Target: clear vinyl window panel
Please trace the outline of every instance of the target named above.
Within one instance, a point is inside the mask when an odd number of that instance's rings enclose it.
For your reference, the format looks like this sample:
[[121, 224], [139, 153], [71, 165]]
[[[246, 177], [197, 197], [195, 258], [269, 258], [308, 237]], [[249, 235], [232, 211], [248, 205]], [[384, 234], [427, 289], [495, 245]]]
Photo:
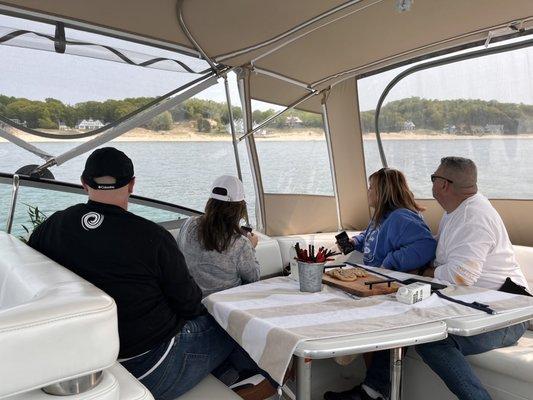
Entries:
[[[267, 126], [254, 134], [259, 157], [264, 189], [266, 193], [325, 195], [333, 195], [332, 181], [327, 147], [321, 115], [297, 110], [291, 110], [270, 122]], [[279, 107], [255, 101], [252, 104], [254, 125], [258, 125], [279, 110]]]
[[[533, 160], [530, 155], [533, 151], [533, 83], [530, 66], [533, 62], [533, 47], [522, 49], [467, 60], [416, 72], [406, 77], [394, 86], [386, 98], [380, 114], [379, 125], [385, 153], [389, 167], [398, 168], [406, 174], [411, 189], [418, 198], [432, 198], [430, 176], [438, 166], [443, 156], [460, 156], [472, 159], [478, 165], [478, 185], [480, 192], [491, 198], [533, 199]], [[407, 66], [397, 70], [359, 80], [360, 105], [367, 175], [381, 168], [375, 137], [374, 116], [377, 99], [387, 84]]]
[[[132, 159], [135, 169], [136, 182], [134, 194], [183, 206], [194, 210], [203, 211], [208, 198], [212, 182], [219, 176], [224, 174], [237, 175], [232, 139], [229, 128], [228, 112], [223, 82], [218, 83], [200, 94], [159, 115], [145, 125], [128, 132], [104, 146], [113, 146], [123, 151]], [[42, 164], [44, 160], [0, 138], [0, 172], [13, 173], [22, 166], [30, 164]], [[57, 180], [74, 183], [79, 183], [88, 154], [84, 154], [50, 170]], [[240, 146], [243, 175], [249, 209], [253, 222], [255, 200], [252, 181], [245, 146]], [[55, 156], [62, 154], [81, 143], [71, 141], [47, 140], [34, 143], [39, 148]], [[242, 114], [239, 106], [233, 106], [235, 116], [242, 121]], [[235, 80], [233, 75], [230, 82], [235, 86]], [[232, 101], [238, 105], [238, 97]], [[151, 218], [151, 211], [145, 214]]]
[[[18, 133], [9, 126], [14, 124], [23, 130], [27, 129], [62, 138], [74, 137], [99, 131], [186, 83], [197, 78], [206, 70], [207, 64], [193, 57], [92, 33], [65, 28], [66, 43], [63, 54], [56, 52], [54, 45], [55, 25], [41, 23], [0, 15], [0, 48], [2, 85], [0, 89], [0, 115], [4, 120], [0, 123], [0, 127]], [[153, 129], [146, 124], [145, 129]]]

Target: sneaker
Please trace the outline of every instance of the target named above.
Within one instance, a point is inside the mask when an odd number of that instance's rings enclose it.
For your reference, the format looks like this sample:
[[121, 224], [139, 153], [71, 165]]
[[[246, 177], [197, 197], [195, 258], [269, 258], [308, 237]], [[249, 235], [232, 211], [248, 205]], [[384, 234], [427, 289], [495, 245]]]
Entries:
[[[346, 391], [340, 392], [335, 392], [329, 391], [324, 394], [324, 400], [374, 400], [362, 388], [360, 384], [351, 389]], [[380, 398], [376, 400], [383, 400], [380, 396]]]
[[230, 387], [235, 393], [243, 399], [248, 400], [262, 400], [267, 399], [275, 395], [277, 391], [275, 387], [261, 374], [258, 374], [251, 377], [236, 383]]

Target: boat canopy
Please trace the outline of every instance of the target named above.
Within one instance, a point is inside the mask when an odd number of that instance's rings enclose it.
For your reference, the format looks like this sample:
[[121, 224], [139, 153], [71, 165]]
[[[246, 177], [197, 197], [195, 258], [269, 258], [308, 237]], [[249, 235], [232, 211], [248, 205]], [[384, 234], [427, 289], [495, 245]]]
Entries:
[[[45, 18], [94, 29], [159, 45], [193, 55], [200, 53], [180, 24], [180, 17], [196, 42], [213, 62], [233, 66], [250, 65], [256, 73], [251, 76], [251, 98], [287, 106], [313, 89], [322, 89], [351, 76], [358, 76], [441, 51], [483, 43], [490, 37], [523, 34], [533, 27], [533, 12], [530, 0], [514, 0], [510, 2], [495, 0], [359, 0], [347, 1], [297, 0], [288, 2], [283, 0], [264, 1], [260, 0], [188, 0], [180, 1], [166, 0], [114, 2], [95, 0], [88, 2], [61, 0], [46, 2], [35, 0], [12, 0], [0, 2], [4, 11], [19, 13], [21, 9], [26, 10], [36, 18]], [[320, 98], [316, 96], [298, 107], [320, 113]]]
[[[40, 155], [46, 162], [36, 170], [60, 164], [137, 126], [211, 85], [231, 71], [236, 71], [243, 114], [244, 135], [238, 138], [232, 128], [234, 146], [245, 138], [253, 178], [256, 202], [257, 229], [273, 236], [300, 233], [329, 232], [342, 229], [362, 229], [367, 225], [370, 214], [366, 193], [367, 186], [357, 80], [363, 77], [415, 62], [485, 45], [492, 49], [495, 42], [527, 35], [533, 32], [533, 3], [529, 0], [355, 0], [349, 1], [329, 0], [171, 0], [85, 1], [57, 0], [50, 2], [35, 0], [0, 0], [0, 13], [46, 23], [55, 28], [55, 35], [61, 34], [61, 26], [100, 34], [167, 50], [178, 56], [196, 57], [211, 68], [192, 86], [183, 86], [110, 126], [100, 136], [52, 159], [41, 151]], [[263, 125], [253, 126], [251, 99], [322, 114], [332, 180], [333, 196], [265, 192], [253, 133]], [[509, 211], [503, 218], [506, 223], [531, 214], [532, 201], [501, 200], [500, 212]], [[442, 211], [434, 200], [424, 200], [425, 216], [434, 229]], [[510, 234], [515, 244], [531, 244], [530, 235], [518, 226], [510, 226]], [[29, 144], [19, 143], [28, 150], [38, 154]], [[195, 72], [202, 70], [188, 65]]]

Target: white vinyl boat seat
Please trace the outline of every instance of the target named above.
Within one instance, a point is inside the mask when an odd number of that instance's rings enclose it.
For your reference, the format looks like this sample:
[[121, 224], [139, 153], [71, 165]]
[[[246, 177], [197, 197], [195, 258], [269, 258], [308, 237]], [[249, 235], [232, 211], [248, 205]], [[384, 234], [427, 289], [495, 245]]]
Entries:
[[[273, 237], [277, 240], [281, 254], [281, 261], [283, 266], [289, 265], [290, 259], [290, 249], [298, 242], [301, 248], [305, 248], [309, 245], [314, 245], [316, 249], [321, 246], [337, 251], [335, 235], [340, 232], [325, 232], [323, 233], [305, 234], [282, 236]], [[351, 237], [357, 235], [361, 231], [347, 231], [348, 236]]]
[[223, 400], [241, 400], [241, 397], [234, 392], [212, 375], [210, 374], [197, 385], [189, 391], [176, 399], [177, 400], [206, 400], [210, 399]]
[[94, 286], [10, 235], [0, 231], [0, 398], [7, 398], [11, 400], [57, 398], [42, 392], [41, 388], [56, 383], [87, 375], [94, 372], [103, 371], [102, 381], [95, 387], [82, 394], [67, 396], [67, 399], [121, 400], [153, 399], [146, 389], [116, 362], [119, 346], [116, 306], [112, 298]]
[[[529, 329], [515, 346], [497, 349], [484, 353], [467, 357], [474, 370], [494, 400], [504, 400], [533, 399], [533, 334], [531, 320]], [[446, 400], [454, 397], [439, 378], [422, 361], [416, 352], [411, 349], [407, 353], [404, 372], [404, 398], [416, 400], [427, 398], [427, 394], [431, 393], [432, 400]], [[533, 290], [533, 248], [524, 246], [513, 246], [517, 260], [530, 286]]]
[[[282, 265], [281, 254], [278, 241], [264, 234], [254, 231], [254, 234], [258, 235], [259, 239], [256, 249], [256, 256], [261, 268], [261, 277], [270, 277], [282, 274]], [[168, 230], [176, 240], [179, 233], [179, 229]]]
[[[467, 357], [475, 372], [491, 396], [495, 400], [533, 399], [533, 332], [527, 330], [525, 334], [520, 340], [517, 345], [494, 350], [484, 353]], [[414, 349], [410, 348], [407, 353], [404, 365], [403, 398], [418, 400], [426, 399], [430, 392], [432, 400], [446, 400], [455, 398], [440, 379], [421, 359]]]
[[68, 396], [56, 396], [48, 394], [39, 389], [13, 396], [6, 398], [6, 400], [56, 400], [64, 398], [70, 400], [153, 400], [153, 397], [149, 391], [123, 367], [117, 362], [111, 367], [103, 371], [103, 377], [100, 383], [92, 389], [80, 394]]

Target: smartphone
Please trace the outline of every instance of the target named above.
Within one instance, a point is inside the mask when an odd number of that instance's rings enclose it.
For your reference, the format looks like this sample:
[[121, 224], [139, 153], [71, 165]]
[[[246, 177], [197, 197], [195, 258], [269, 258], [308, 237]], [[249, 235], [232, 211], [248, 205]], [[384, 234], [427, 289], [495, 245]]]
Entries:
[[247, 234], [252, 232], [252, 228], [248, 226], [243, 226], [245, 225], [241, 226], [240, 227], [241, 231], [243, 235], [247, 235]]
[[414, 278], [410, 278], [403, 281], [401, 282], [406, 285], [417, 282], [429, 284], [431, 285], [431, 291], [440, 290], [446, 288], [447, 286], [442, 284], [436, 283]]
[[345, 254], [345, 255], [350, 253], [355, 249], [354, 245], [350, 242], [350, 239], [347, 234], [345, 230], [335, 236], [337, 243], [339, 246], [343, 254]]

